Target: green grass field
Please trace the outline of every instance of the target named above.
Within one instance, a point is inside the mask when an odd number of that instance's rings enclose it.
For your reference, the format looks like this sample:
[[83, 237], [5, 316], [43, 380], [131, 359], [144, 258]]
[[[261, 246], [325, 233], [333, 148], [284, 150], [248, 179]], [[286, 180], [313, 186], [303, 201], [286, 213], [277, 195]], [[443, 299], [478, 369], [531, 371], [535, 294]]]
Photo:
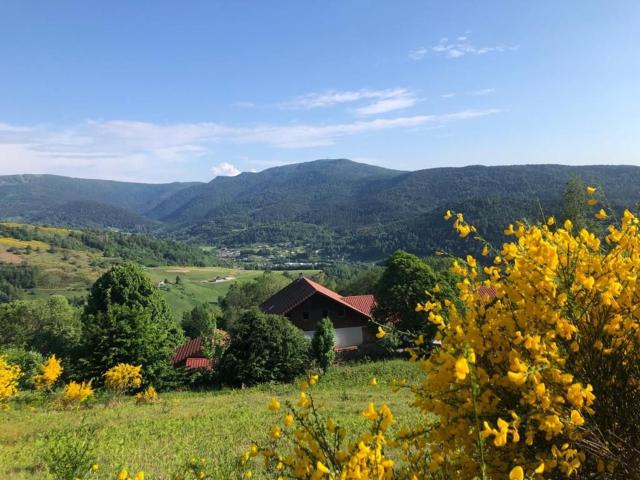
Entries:
[[[16, 402], [9, 411], [0, 411], [0, 478], [8, 480], [49, 478], [43, 461], [44, 453], [50, 447], [46, 435], [56, 431], [77, 427], [82, 424], [97, 427], [95, 462], [101, 465], [97, 475], [92, 478], [113, 480], [120, 468], [145, 472], [147, 480], [169, 479], [179, 466], [193, 457], [206, 459], [209, 471], [218, 479], [236, 478], [238, 458], [252, 442], [265, 440], [274, 421], [282, 415], [269, 412], [266, 407], [272, 396], [296, 401], [298, 389], [292, 385], [277, 384], [238, 390], [226, 390], [210, 392], [181, 392], [163, 394], [159, 404], [136, 406], [132, 398], [126, 398], [118, 405], [97, 404], [88, 409], [76, 411], [58, 410], [49, 404], [35, 406], [27, 401]], [[403, 422], [416, 422], [415, 412], [409, 407], [411, 394], [405, 390], [394, 394], [388, 384], [392, 378], [415, 378], [418, 374], [415, 364], [399, 360], [336, 367], [311, 391], [321, 406], [350, 430], [362, 432], [367, 424], [361, 413], [369, 402], [386, 402]], [[256, 461], [254, 478], [264, 478]], [[379, 386], [369, 386], [369, 380], [375, 376]]]
[[[170, 284], [160, 287], [176, 317], [181, 318], [183, 312], [190, 310], [198, 303], [217, 303], [220, 297], [224, 297], [232, 284], [236, 282], [244, 282], [249, 281], [263, 274], [261, 270], [249, 270], [215, 267], [184, 267], [169, 266], [145, 269], [156, 286], [165, 279], [169, 280]], [[231, 277], [232, 280], [215, 283], [212, 281], [217, 278]], [[174, 284], [178, 275], [181, 281], [180, 285]], [[301, 272], [295, 272], [289, 272], [293, 278]], [[304, 271], [304, 273], [312, 273], [316, 271]]]

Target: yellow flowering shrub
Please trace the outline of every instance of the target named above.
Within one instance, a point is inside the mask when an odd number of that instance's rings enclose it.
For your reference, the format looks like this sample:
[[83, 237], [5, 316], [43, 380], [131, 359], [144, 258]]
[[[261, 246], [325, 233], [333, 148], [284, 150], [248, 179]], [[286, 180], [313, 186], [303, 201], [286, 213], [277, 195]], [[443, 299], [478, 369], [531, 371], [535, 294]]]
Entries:
[[51, 390], [56, 381], [57, 381], [63, 372], [63, 368], [60, 360], [54, 355], [51, 355], [40, 367], [40, 373], [33, 376], [34, 383], [37, 390]]
[[18, 380], [21, 376], [21, 372], [20, 368], [7, 362], [6, 357], [0, 355], [0, 407], [4, 404], [12, 397], [18, 393]]
[[65, 387], [61, 399], [63, 406], [70, 406], [79, 405], [86, 401], [89, 397], [93, 396], [94, 392], [90, 382], [83, 382], [79, 383], [71, 380]]
[[141, 372], [142, 366], [136, 366], [124, 363], [120, 363], [109, 369], [104, 375], [105, 377], [105, 387], [109, 390], [117, 394], [122, 394], [131, 389], [134, 389], [140, 387], [142, 383], [142, 377]]
[[156, 390], [153, 386], [149, 386], [148, 388], [143, 391], [136, 394], [135, 397], [137, 404], [146, 404], [155, 403], [159, 398]]
[[[251, 476], [248, 460], [260, 454], [268, 471], [281, 478], [310, 479], [405, 479], [506, 479], [515, 480], [553, 478], [640, 478], [637, 467], [640, 421], [640, 222], [631, 212], [625, 211], [618, 225], [609, 226], [602, 240], [586, 230], [575, 231], [569, 220], [558, 226], [552, 217], [541, 225], [517, 223], [504, 230], [512, 239], [497, 250], [485, 243], [482, 250], [483, 260], [470, 256], [453, 262], [453, 271], [458, 277], [459, 304], [429, 297], [416, 308], [438, 328], [436, 348], [428, 357], [422, 357], [424, 338], [416, 339], [416, 347], [408, 351], [425, 376], [415, 385], [396, 384], [413, 390], [415, 407], [423, 413], [423, 422], [403, 427], [391, 437], [386, 430], [395, 419], [387, 407], [370, 404], [363, 413], [372, 428], [358, 436], [320, 415], [307, 389], [312, 380], [303, 386], [297, 406], [289, 405], [283, 419], [272, 427], [268, 444], [252, 446], [242, 459], [247, 476]], [[463, 239], [472, 234], [477, 241], [484, 242], [460, 214], [448, 211], [444, 219], [453, 219], [453, 227]], [[594, 215], [601, 220], [612, 218], [603, 208]], [[276, 413], [282, 406], [273, 398], [268, 408]], [[598, 203], [590, 186], [590, 206]], [[385, 336], [385, 329], [379, 328], [377, 338]]]

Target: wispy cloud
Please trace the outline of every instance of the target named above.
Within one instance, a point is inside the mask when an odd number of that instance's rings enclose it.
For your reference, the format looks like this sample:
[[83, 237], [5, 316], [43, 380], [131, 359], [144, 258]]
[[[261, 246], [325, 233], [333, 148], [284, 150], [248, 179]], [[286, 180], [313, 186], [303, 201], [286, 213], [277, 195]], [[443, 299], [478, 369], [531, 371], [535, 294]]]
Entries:
[[215, 165], [211, 169], [212, 174], [213, 172], [214, 177], [223, 176], [235, 176], [240, 174], [242, 171], [235, 166], [226, 162], [225, 162]]
[[486, 89], [481, 89], [469, 92], [468, 91], [469, 95], [478, 96], [483, 96], [490, 95], [496, 92], [496, 88], [484, 88]]
[[280, 105], [284, 108], [291, 109], [303, 109], [307, 110], [348, 104], [372, 102], [358, 107], [352, 110], [358, 115], [374, 115], [411, 107], [417, 103], [418, 99], [412, 91], [404, 88], [393, 88], [378, 90], [364, 89], [348, 91], [330, 90], [322, 92], [311, 93], [297, 97]]
[[446, 37], [440, 39], [438, 43], [429, 47], [421, 47], [410, 51], [408, 55], [410, 59], [417, 61], [421, 60], [430, 53], [434, 55], [452, 59], [459, 58], [469, 55], [483, 55], [494, 52], [501, 52], [514, 51], [519, 49], [519, 45], [503, 45], [505, 44], [486, 46], [478, 46], [473, 44], [467, 36], [459, 36], [454, 39], [450, 39]]
[[[259, 144], [277, 148], [305, 148], [332, 145], [346, 137], [392, 130], [406, 130], [424, 126], [436, 126], [499, 113], [496, 109], [466, 110], [444, 114], [420, 115], [370, 119], [328, 124], [268, 124], [249, 126], [235, 126], [213, 122], [162, 124], [127, 120], [89, 121], [62, 129], [44, 126], [20, 127], [0, 123], [0, 174], [25, 173], [57, 173], [127, 180], [163, 181], [174, 178], [179, 174], [184, 178], [185, 165], [211, 154], [216, 146], [223, 143], [238, 144]], [[235, 165], [222, 163], [212, 168], [215, 175], [240, 173]]]

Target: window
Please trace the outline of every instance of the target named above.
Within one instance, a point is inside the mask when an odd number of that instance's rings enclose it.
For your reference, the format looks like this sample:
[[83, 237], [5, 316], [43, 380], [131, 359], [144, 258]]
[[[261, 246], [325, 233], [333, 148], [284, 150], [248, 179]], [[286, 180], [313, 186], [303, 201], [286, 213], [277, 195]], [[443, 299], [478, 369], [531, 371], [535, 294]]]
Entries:
[[309, 319], [309, 312], [303, 312], [303, 319]]
[[328, 318], [329, 316], [329, 311], [325, 309], [326, 310], [323, 310], [322, 314], [322, 318]]

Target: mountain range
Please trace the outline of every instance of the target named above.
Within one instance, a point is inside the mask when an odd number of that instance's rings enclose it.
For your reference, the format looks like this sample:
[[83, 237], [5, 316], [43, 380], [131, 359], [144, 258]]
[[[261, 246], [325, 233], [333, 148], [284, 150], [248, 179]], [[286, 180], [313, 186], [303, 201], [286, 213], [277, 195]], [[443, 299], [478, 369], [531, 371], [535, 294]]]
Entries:
[[445, 209], [463, 211], [489, 239], [498, 239], [505, 225], [519, 218], [537, 219], [559, 211], [566, 182], [573, 176], [604, 189], [611, 206], [635, 208], [640, 200], [640, 166], [570, 166], [556, 165], [476, 166], [426, 169], [411, 172], [388, 169], [342, 159], [314, 161], [272, 168], [256, 173], [245, 172], [233, 177], [218, 177], [207, 183], [149, 184], [80, 179], [50, 175], [26, 175], [0, 176], [0, 219], [75, 226], [108, 227], [131, 231], [151, 231], [201, 243], [235, 246], [257, 243], [302, 243], [331, 255], [363, 259], [381, 258], [399, 247], [427, 255], [438, 248], [459, 249], [460, 242], [441, 218]]

